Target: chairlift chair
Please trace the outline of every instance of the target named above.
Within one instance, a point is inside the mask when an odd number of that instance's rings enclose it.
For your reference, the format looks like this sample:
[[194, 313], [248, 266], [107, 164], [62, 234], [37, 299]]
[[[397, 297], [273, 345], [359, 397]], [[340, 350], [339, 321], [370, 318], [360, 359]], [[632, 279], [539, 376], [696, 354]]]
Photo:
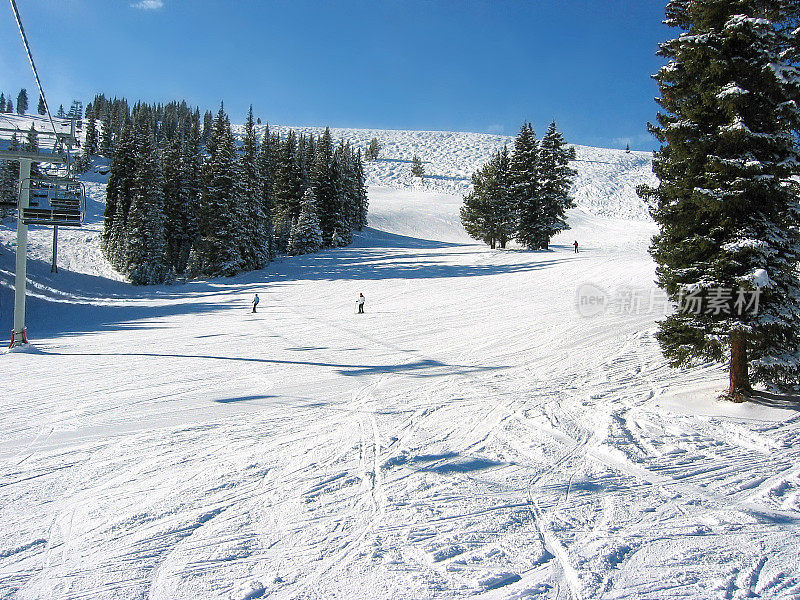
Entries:
[[22, 209], [20, 217], [25, 225], [55, 225], [67, 227], [79, 227], [83, 225], [86, 207], [86, 198], [85, 187], [83, 183], [72, 178], [31, 178], [27, 180], [29, 188], [29, 207]]

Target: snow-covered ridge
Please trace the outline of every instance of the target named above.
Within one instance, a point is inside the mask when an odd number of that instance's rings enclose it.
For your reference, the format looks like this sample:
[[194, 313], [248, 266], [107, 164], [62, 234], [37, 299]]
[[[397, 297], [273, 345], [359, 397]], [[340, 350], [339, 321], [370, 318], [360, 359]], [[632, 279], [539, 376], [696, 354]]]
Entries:
[[[412, 187], [414, 183], [410, 171], [412, 158], [415, 153], [423, 160], [426, 172], [425, 187], [433, 191], [465, 194], [471, 186], [470, 176], [489, 159], [491, 153], [507, 145], [512, 148], [514, 137], [480, 133], [436, 131], [419, 131], [331, 128], [333, 139], [344, 139], [363, 150], [372, 138], [377, 138], [382, 146], [379, 160], [366, 164], [367, 183], [372, 186], [401, 188]], [[578, 172], [573, 192], [578, 207], [598, 215], [641, 220], [649, 220], [647, 205], [636, 195], [636, 187], [641, 184], [655, 184], [656, 180], [652, 172], [652, 157], [650, 152], [630, 152], [576, 145], [577, 159], [573, 165]], [[291, 128], [298, 133], [319, 135], [325, 129], [321, 127], [303, 127], [275, 126], [271, 129], [285, 135]], [[235, 126], [236, 131], [240, 131], [241, 126]]]

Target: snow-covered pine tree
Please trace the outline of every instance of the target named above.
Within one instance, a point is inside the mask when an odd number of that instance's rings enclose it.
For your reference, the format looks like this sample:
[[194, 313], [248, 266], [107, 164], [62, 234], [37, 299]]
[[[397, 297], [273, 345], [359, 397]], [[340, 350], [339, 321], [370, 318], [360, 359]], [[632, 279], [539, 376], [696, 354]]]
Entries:
[[290, 254], [297, 255], [316, 252], [323, 247], [323, 242], [319, 219], [317, 212], [315, 195], [312, 188], [308, 188], [302, 197], [299, 216], [292, 226], [288, 249]]
[[180, 161], [181, 169], [180, 178], [182, 186], [180, 193], [180, 202], [183, 207], [184, 213], [179, 221], [175, 222], [179, 230], [170, 232], [175, 244], [173, 260], [175, 272], [179, 275], [183, 275], [187, 267], [192, 246], [198, 235], [198, 212], [203, 162], [202, 145], [202, 139], [199, 110], [195, 110], [184, 126]]
[[273, 189], [273, 215], [274, 237], [277, 251], [282, 253], [286, 251], [292, 224], [299, 214], [299, 203], [301, 198], [300, 185], [300, 174], [297, 161], [297, 137], [293, 130], [287, 134], [285, 139], [281, 140]]
[[[305, 190], [312, 186], [312, 168], [314, 156], [314, 150], [313, 135], [306, 136], [302, 132], [298, 137], [297, 151], [295, 157], [300, 180], [299, 187], [300, 190]], [[303, 201], [301, 196], [300, 201]]]
[[312, 172], [312, 179], [324, 244], [331, 246], [333, 233], [337, 226], [339, 218], [340, 203], [337, 193], [336, 173], [334, 163], [334, 150], [332, 138], [329, 128], [326, 128], [316, 145], [316, 150]]
[[181, 260], [182, 252], [187, 240], [187, 235], [185, 223], [189, 215], [189, 209], [186, 196], [184, 194], [186, 187], [184, 180], [186, 169], [183, 163], [184, 154], [183, 147], [183, 136], [178, 134], [167, 146], [163, 151], [163, 193], [165, 224], [165, 237], [167, 262], [176, 273], [181, 273]]
[[97, 153], [107, 158], [113, 158], [114, 150], [112, 125], [111, 124], [111, 114], [106, 110], [100, 117], [101, 126], [99, 147]]
[[40, 93], [39, 97], [37, 109], [37, 113], [40, 115], [45, 115], [46, 113], [46, 108], [43, 96]]
[[96, 120], [93, 112], [91, 112], [88, 118], [84, 144], [84, 153], [91, 157], [98, 154], [98, 138], [96, 126]]
[[514, 148], [509, 167], [509, 190], [517, 217], [517, 225], [514, 238], [521, 244], [532, 249], [541, 249], [545, 237], [543, 208], [539, 194], [539, 186], [538, 141], [535, 136], [532, 126], [529, 122], [524, 122], [515, 140]]
[[22, 88], [18, 94], [17, 99], [17, 114], [21, 115], [25, 114], [28, 108], [28, 97], [26, 89]]
[[269, 262], [269, 242], [270, 232], [269, 223], [263, 211], [263, 200], [262, 181], [259, 165], [259, 154], [258, 139], [251, 105], [246, 122], [240, 160], [241, 164], [240, 201], [244, 214], [246, 234], [243, 238], [244, 246], [241, 251], [247, 262], [247, 270], [262, 269]]
[[[16, 204], [18, 197], [19, 161], [0, 161], [0, 203]], [[20, 149], [20, 142], [15, 131], [9, 142], [8, 149], [11, 153]], [[5, 216], [5, 212], [0, 212], [0, 216]]]
[[83, 118], [83, 105], [81, 101], [77, 100], [73, 100], [69, 111], [67, 114], [67, 118], [79, 120]]
[[136, 142], [133, 129], [129, 123], [123, 130], [117, 151], [111, 163], [109, 178], [106, 190], [106, 203], [104, 215], [104, 226], [101, 238], [101, 247], [106, 257], [115, 269], [122, 270], [126, 248], [124, 247], [128, 213], [133, 193], [134, 178], [136, 170]]
[[204, 112], [203, 120], [202, 139], [204, 145], [208, 145], [211, 138], [214, 127], [214, 116], [212, 112], [208, 110]]
[[193, 274], [203, 276], [232, 276], [244, 270], [245, 263], [240, 251], [240, 238], [243, 228], [236, 183], [240, 176], [234, 139], [228, 118], [221, 106], [215, 118], [209, 144], [210, 155], [204, 166], [203, 183], [199, 212], [199, 238], [195, 241], [190, 258], [190, 269]]
[[123, 271], [134, 285], [148, 285], [168, 282], [172, 276], [172, 271], [167, 263], [163, 185], [160, 153], [155, 143], [151, 125], [146, 118], [141, 118], [136, 127], [136, 168], [133, 180], [132, 197], [128, 215], [127, 230], [127, 249]]
[[258, 157], [258, 166], [261, 183], [261, 200], [262, 210], [265, 220], [265, 228], [268, 234], [268, 260], [272, 259], [277, 253], [274, 238], [273, 214], [274, 206], [274, 189], [277, 155], [280, 144], [279, 138], [271, 133], [269, 125], [265, 125]]
[[5, 94], [1, 92], [0, 93], [0, 113], [4, 113], [5, 112], [6, 104]]
[[35, 153], [39, 151], [38, 133], [33, 122], [31, 124], [26, 134], [25, 140], [22, 144], [21, 149], [26, 152], [31, 152]]
[[381, 145], [377, 139], [378, 138], [373, 137], [366, 148], [365, 155], [366, 160], [373, 161], [377, 159], [379, 155], [381, 149]]
[[[23, 151], [35, 153], [39, 153], [39, 147], [38, 132], [35, 127], [35, 123], [31, 122], [30, 128], [29, 128], [24, 142], [22, 143], [21, 148]], [[34, 162], [31, 166], [31, 177], [38, 177], [42, 175], [42, 169], [39, 163]]]
[[552, 122], [548, 128], [539, 145], [539, 176], [538, 180], [540, 205], [542, 212], [542, 232], [541, 248], [548, 248], [551, 237], [562, 231], [569, 229], [565, 214], [566, 210], [575, 206], [570, 192], [576, 171], [569, 166], [569, 162], [575, 159], [575, 151], [573, 147], [567, 145], [562, 135], [557, 129], [556, 123]]
[[[658, 283], [679, 308], [661, 323], [657, 338], [673, 366], [686, 365], [697, 359], [730, 360], [729, 398], [740, 399], [750, 394], [751, 381], [795, 387], [800, 379], [800, 283], [798, 279], [800, 210], [798, 206], [800, 166], [797, 132], [800, 128], [800, 71], [798, 64], [800, 4], [790, 0], [725, 0], [672, 0], [666, 7], [667, 24], [682, 31], [678, 37], [662, 44], [658, 53], [669, 61], [655, 76], [661, 91], [658, 125], [650, 128], [661, 143], [653, 168], [660, 181], [656, 188], [642, 188], [640, 193], [654, 202], [652, 213], [660, 228], [650, 251], [657, 262]], [[682, 304], [687, 294], [701, 298], [701, 311], [694, 310], [695, 302]], [[740, 292], [748, 295], [750, 306], [738, 304]]]
[[66, 117], [65, 116], [65, 111], [62, 103], [61, 105], [60, 103], [59, 108], [57, 113], [57, 117], [62, 118]]
[[508, 151], [505, 147], [502, 151], [496, 152], [488, 162], [472, 176], [473, 190], [465, 196], [461, 212], [461, 218], [464, 228], [471, 237], [486, 242], [493, 250], [499, 244], [503, 249], [511, 238], [515, 227], [515, 214], [513, 202], [509, 190], [509, 166], [510, 160]]
[[341, 140], [334, 151], [333, 158], [334, 200], [332, 205], [333, 211], [330, 222], [331, 230], [330, 246], [335, 247], [346, 246], [352, 242], [352, 232], [353, 228], [352, 221], [355, 216], [355, 207], [349, 203], [354, 199], [350, 190], [354, 188], [354, 180], [349, 158], [349, 147]]
[[6, 113], [13, 113], [14, 111], [13, 106], [13, 102], [10, 97], [9, 98], [6, 103]]
[[412, 163], [411, 172], [412, 176], [417, 177], [423, 178], [425, 174], [425, 170], [421, 158], [415, 153], [412, 158]]
[[360, 150], [355, 157], [355, 199], [357, 203], [355, 221], [352, 226], [360, 232], [367, 224], [368, 208], [369, 204], [362, 160]]

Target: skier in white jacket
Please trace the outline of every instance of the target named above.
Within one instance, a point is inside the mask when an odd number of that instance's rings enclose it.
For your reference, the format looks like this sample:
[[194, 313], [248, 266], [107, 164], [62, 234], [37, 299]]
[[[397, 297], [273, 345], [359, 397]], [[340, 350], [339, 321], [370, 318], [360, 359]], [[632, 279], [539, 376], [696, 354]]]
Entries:
[[364, 314], [364, 310], [365, 298], [363, 294], [364, 293], [360, 293], [357, 301], [358, 309], [358, 314]]

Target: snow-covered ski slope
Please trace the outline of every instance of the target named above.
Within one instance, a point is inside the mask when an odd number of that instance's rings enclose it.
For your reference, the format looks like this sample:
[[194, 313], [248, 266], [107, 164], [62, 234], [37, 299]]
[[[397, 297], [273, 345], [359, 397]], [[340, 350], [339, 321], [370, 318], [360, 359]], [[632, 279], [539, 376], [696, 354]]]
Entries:
[[[573, 229], [557, 239], [550, 252], [492, 251], [469, 240], [458, 224], [459, 197], [446, 189], [411, 189], [392, 179], [370, 187], [371, 225], [351, 247], [273, 262], [267, 269], [234, 278], [138, 289], [115, 280], [97, 251], [104, 183], [91, 181], [90, 222], [84, 230], [61, 233], [62, 273], [49, 274], [46, 230], [32, 231], [29, 329], [39, 353], [0, 355], [6, 390], [0, 403], [0, 599], [381, 599], [800, 598], [800, 405], [770, 395], [741, 406], [715, 401], [725, 372], [711, 365], [681, 372], [666, 367], [653, 337], [656, 316], [641, 310], [614, 310], [589, 318], [576, 312], [576, 290], [583, 284], [650, 289], [654, 268], [646, 250], [654, 226], [646, 220], [625, 220], [583, 207], [569, 213]], [[13, 233], [8, 223], [1, 228], [0, 297], [3, 328], [10, 329]], [[366, 315], [353, 314], [359, 291], [367, 297]], [[249, 300], [256, 291], [261, 297], [258, 314], [250, 313]], [[569, 246], [575, 238], [583, 245], [577, 256]]]

